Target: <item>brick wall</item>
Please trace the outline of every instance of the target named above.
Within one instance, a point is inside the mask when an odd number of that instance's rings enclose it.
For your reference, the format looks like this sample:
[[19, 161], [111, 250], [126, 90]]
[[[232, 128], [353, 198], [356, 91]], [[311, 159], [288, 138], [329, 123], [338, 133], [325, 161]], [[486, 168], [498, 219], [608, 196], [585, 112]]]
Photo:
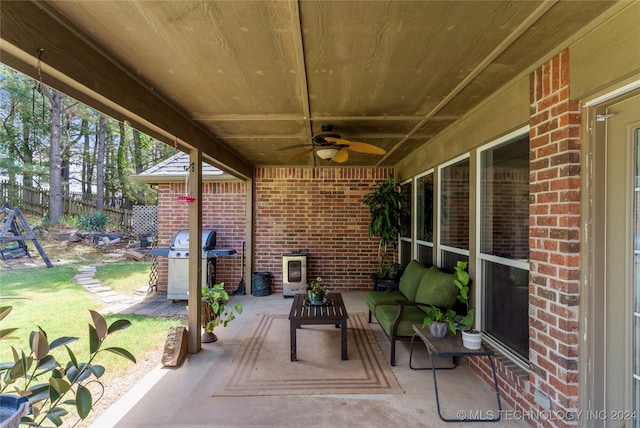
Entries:
[[[339, 292], [357, 289], [372, 289], [370, 274], [376, 270], [378, 240], [368, 238], [369, 211], [363, 203], [365, 195], [371, 191], [375, 183], [384, 179], [393, 172], [392, 168], [320, 168], [258, 168], [255, 173], [255, 251], [254, 270], [271, 272], [273, 292], [282, 292], [282, 254], [290, 252], [301, 251], [309, 254], [308, 265], [309, 277], [321, 276], [326, 284]], [[390, 257], [396, 257], [390, 251]]]
[[[549, 395], [554, 414], [565, 415], [578, 410], [578, 313], [579, 291], [580, 189], [580, 125], [579, 102], [569, 100], [569, 53], [565, 50], [531, 74], [530, 157], [530, 269], [529, 298], [530, 368], [528, 382], [518, 372], [523, 372], [503, 358], [499, 358], [499, 382], [505, 400], [518, 411], [535, 413], [543, 410], [534, 403], [533, 394], [536, 389]], [[556, 427], [576, 426], [568, 417], [528, 419], [532, 426]], [[475, 359], [468, 362], [487, 378], [488, 370], [486, 359], [479, 362]]]
[[[233, 248], [238, 252], [234, 255], [219, 257], [217, 261], [217, 281], [225, 283], [225, 290], [236, 290], [241, 277], [242, 259], [242, 243], [245, 239], [246, 219], [246, 187], [244, 182], [222, 182], [218, 183], [203, 183], [202, 189], [203, 197], [202, 203], [203, 209], [202, 229], [215, 229], [217, 233], [217, 248]], [[158, 184], [158, 247], [169, 247], [176, 231], [189, 228], [189, 204], [177, 201], [177, 196], [184, 194], [184, 183]], [[158, 290], [167, 290], [167, 257], [158, 257]]]
[[529, 175], [527, 170], [510, 168], [490, 168], [484, 177], [481, 191], [485, 198], [481, 202], [481, 236], [492, 238], [491, 242], [483, 242], [483, 252], [510, 258], [525, 259], [529, 258], [528, 224], [529, 220], [529, 208], [527, 204], [523, 204], [522, 200], [528, 195], [529, 187]]
[[469, 248], [469, 185], [470, 181], [469, 172], [469, 159], [465, 160], [442, 169], [441, 174], [441, 190], [442, 194], [441, 201], [441, 209], [442, 221], [440, 225], [440, 229], [441, 243], [448, 246], [468, 250]]

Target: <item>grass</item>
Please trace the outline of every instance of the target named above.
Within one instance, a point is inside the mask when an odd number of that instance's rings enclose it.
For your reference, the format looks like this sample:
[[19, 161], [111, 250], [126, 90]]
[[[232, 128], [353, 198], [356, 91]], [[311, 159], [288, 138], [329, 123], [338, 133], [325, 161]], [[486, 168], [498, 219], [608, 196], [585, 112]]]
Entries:
[[[92, 321], [88, 309], [100, 310], [101, 304], [94, 300], [91, 295], [74, 282], [73, 278], [80, 265], [76, 264], [55, 266], [53, 269], [41, 268], [0, 271], [0, 296], [25, 296], [28, 300], [19, 299], [1, 300], [0, 306], [13, 306], [13, 310], [2, 322], [1, 328], [19, 327], [18, 331], [12, 335], [19, 339], [4, 341], [0, 347], [0, 361], [12, 361], [10, 345], [28, 352], [28, 335], [39, 326], [47, 333], [49, 341], [62, 336], [73, 336], [81, 339], [69, 345], [80, 360], [85, 361], [89, 353], [88, 324]], [[118, 314], [105, 316], [108, 325], [117, 319], [127, 319], [132, 322], [132, 326], [107, 338], [106, 346], [118, 346], [127, 349], [135, 356], [141, 356], [164, 342], [169, 327], [173, 325], [185, 325], [187, 321], [181, 318], [175, 319]], [[148, 282], [148, 263], [134, 263], [112, 264], [106, 270], [100, 269], [100, 275], [107, 275], [111, 284], [122, 283], [131, 285], [135, 284], [134, 290], [140, 287], [140, 278], [145, 277]], [[110, 377], [126, 371], [132, 364], [125, 359], [105, 351], [96, 362], [105, 366]], [[63, 351], [55, 356], [62, 362], [68, 361], [67, 352]]]
[[95, 278], [99, 280], [103, 285], [112, 287], [118, 293], [124, 294], [148, 285], [150, 272], [150, 262], [128, 261], [130, 262], [115, 263], [107, 264], [97, 267]]

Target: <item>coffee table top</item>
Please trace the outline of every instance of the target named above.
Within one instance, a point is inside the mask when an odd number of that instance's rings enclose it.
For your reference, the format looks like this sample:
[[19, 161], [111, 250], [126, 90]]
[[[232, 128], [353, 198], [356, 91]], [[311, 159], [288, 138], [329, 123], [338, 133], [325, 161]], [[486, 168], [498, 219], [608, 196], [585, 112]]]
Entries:
[[306, 293], [299, 293], [294, 295], [294, 299], [289, 316], [290, 320], [306, 321], [315, 320], [340, 320], [348, 318], [348, 316], [341, 294], [336, 292], [332, 292], [327, 296], [326, 303], [319, 305], [311, 304]]

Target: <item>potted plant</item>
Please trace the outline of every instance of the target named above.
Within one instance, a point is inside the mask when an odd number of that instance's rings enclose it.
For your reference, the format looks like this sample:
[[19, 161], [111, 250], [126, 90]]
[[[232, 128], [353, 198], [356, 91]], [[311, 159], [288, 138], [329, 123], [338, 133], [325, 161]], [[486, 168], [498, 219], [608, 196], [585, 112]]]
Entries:
[[215, 327], [221, 325], [225, 327], [236, 318], [236, 314], [241, 314], [243, 309], [242, 305], [238, 303], [232, 306], [228, 304], [230, 298], [228, 293], [224, 289], [224, 283], [218, 283], [210, 287], [206, 286], [202, 286], [201, 307], [201, 315], [204, 332], [201, 338], [202, 342], [206, 343], [215, 342], [218, 338], [213, 332]]
[[479, 349], [480, 332], [471, 329], [474, 321], [475, 309], [468, 309], [469, 293], [469, 275], [466, 271], [468, 263], [465, 261], [458, 261], [454, 269], [454, 273], [455, 277], [454, 282], [460, 291], [457, 300], [464, 304], [467, 309], [466, 315], [457, 314], [453, 309], [448, 309], [445, 313], [439, 308], [432, 306], [423, 321], [423, 327], [430, 327], [430, 332], [434, 337], [443, 338], [448, 330], [455, 335], [459, 329], [463, 334], [463, 345], [469, 349]]
[[[121, 319], [108, 324], [104, 317], [97, 312], [89, 310], [93, 322], [89, 324], [89, 333], [88, 342], [89, 354], [87, 362], [82, 362], [68, 345], [79, 338], [64, 336], [50, 341], [45, 331], [40, 327], [29, 335], [29, 350], [12, 348], [13, 361], [0, 363], [0, 399], [2, 410], [9, 412], [1, 418], [2, 426], [18, 426], [19, 422], [32, 426], [61, 426], [65, 421], [74, 426], [80, 421], [68, 421], [77, 416], [81, 420], [85, 419], [102, 396], [104, 391], [104, 386], [101, 379], [105, 372], [105, 367], [95, 362], [96, 356], [103, 351], [108, 351], [136, 363], [135, 357], [125, 348], [104, 345], [109, 336], [130, 326], [130, 321]], [[11, 334], [18, 329], [6, 327], [0, 330], [0, 340], [16, 339]], [[0, 320], [4, 319], [12, 310], [11, 306], [0, 307]], [[67, 361], [59, 361], [63, 354], [59, 350], [66, 347]], [[98, 399], [93, 397], [98, 392]]]
[[428, 327], [432, 336], [436, 338], [444, 338], [449, 330], [456, 334], [456, 312], [449, 308], [445, 313], [439, 307], [432, 306], [423, 321], [423, 326]]
[[327, 286], [322, 283], [322, 277], [317, 277], [316, 279], [312, 280], [307, 283], [307, 292], [309, 299], [312, 304], [323, 304], [329, 292]]
[[385, 257], [388, 245], [397, 243], [401, 225], [401, 191], [400, 186], [395, 184], [393, 176], [389, 175], [387, 179], [379, 182], [375, 185], [373, 190], [365, 196], [364, 204], [369, 207], [370, 215], [370, 221], [368, 231], [369, 238], [378, 237], [379, 241], [378, 254], [378, 267], [373, 280], [380, 278], [384, 279], [386, 275]]

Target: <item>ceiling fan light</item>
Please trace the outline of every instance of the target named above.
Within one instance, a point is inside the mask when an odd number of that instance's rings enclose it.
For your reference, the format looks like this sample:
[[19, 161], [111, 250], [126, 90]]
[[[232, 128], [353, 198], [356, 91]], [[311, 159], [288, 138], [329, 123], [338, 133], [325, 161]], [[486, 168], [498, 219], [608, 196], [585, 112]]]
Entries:
[[331, 160], [339, 151], [339, 149], [333, 148], [328, 148], [324, 149], [320, 149], [316, 151], [316, 153], [321, 159], [326, 160]]

